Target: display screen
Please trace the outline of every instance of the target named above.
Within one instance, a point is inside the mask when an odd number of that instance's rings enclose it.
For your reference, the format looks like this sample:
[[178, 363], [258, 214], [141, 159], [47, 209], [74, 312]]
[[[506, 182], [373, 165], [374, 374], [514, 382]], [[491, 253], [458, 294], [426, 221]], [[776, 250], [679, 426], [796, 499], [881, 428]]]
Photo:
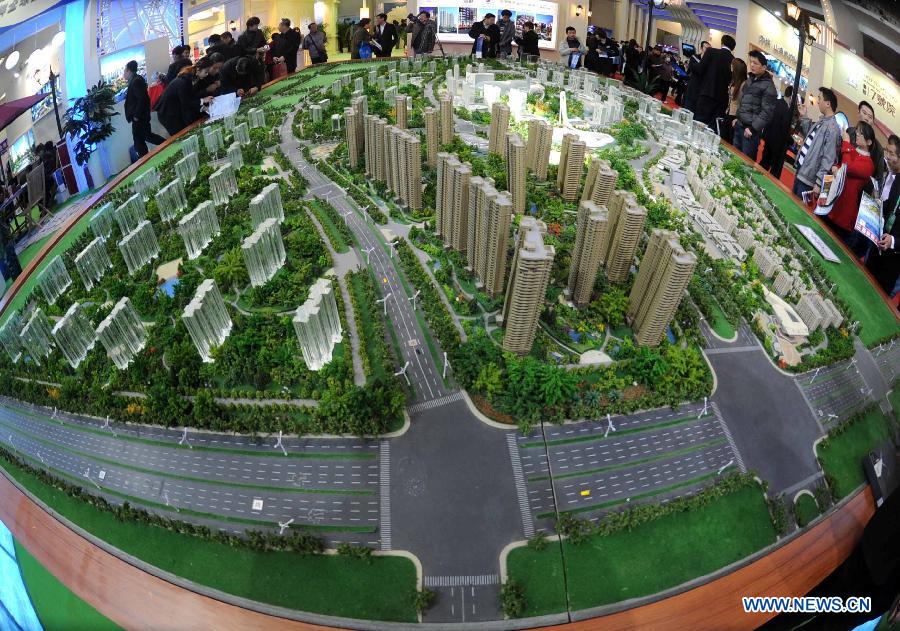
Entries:
[[11, 169], [13, 173], [18, 173], [29, 164], [29, 152], [35, 146], [35, 141], [33, 129], [29, 130], [12, 143], [10, 150], [10, 159]]
[[[499, 6], [490, 0], [431, 0], [428, 6], [418, 6], [418, 11], [428, 11], [437, 24], [438, 38], [441, 42], [471, 44], [474, 40], [467, 34], [474, 23], [482, 20], [487, 13], [495, 14], [499, 23], [499, 13], [507, 6]], [[558, 3], [541, 0], [523, 0], [510, 9], [512, 13], [511, 20], [516, 24], [516, 36], [522, 36], [524, 22], [532, 22], [538, 35], [540, 48], [555, 48], [555, 34], [557, 26]]]
[[682, 52], [684, 56], [689, 57], [695, 53], [696, 49], [694, 45], [686, 43], [682, 43]]
[[116, 96], [116, 102], [124, 100], [127, 89], [127, 83], [124, 78], [123, 74], [125, 66], [132, 59], [138, 62], [138, 74], [146, 77], [146, 61], [145, 48], [142, 44], [130, 48], [124, 49], [100, 58], [100, 71], [102, 79], [113, 86]]
[[[52, 98], [46, 98], [32, 106], [31, 113], [32, 121], [35, 122], [51, 111], [53, 108], [53, 102]], [[49, 81], [42, 85], [37, 94], [45, 94], [49, 96], [51, 93], [51, 84]], [[55, 75], [54, 81], [58, 93], [59, 87], [59, 77]]]

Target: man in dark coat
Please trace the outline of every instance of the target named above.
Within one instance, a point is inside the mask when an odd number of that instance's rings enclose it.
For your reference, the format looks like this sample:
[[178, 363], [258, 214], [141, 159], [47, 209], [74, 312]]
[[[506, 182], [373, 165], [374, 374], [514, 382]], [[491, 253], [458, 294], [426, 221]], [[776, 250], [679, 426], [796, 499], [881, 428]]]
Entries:
[[139, 158], [148, 153], [147, 141], [155, 145], [161, 145], [166, 140], [151, 131], [150, 101], [147, 84], [144, 78], [137, 73], [138, 67], [137, 61], [131, 60], [126, 65], [123, 75], [128, 84], [124, 107], [126, 121], [131, 123], [134, 147]]
[[231, 33], [227, 31], [220, 35], [218, 43], [212, 44], [212, 36], [210, 37], [211, 45], [207, 50], [207, 56], [217, 52], [222, 55], [224, 62], [241, 55]]
[[728, 93], [731, 80], [731, 64], [734, 58], [732, 52], [737, 43], [731, 35], [725, 34], [722, 37], [722, 47], [718, 49], [711, 48], [707, 50], [697, 68], [696, 75], [699, 79], [698, 98], [694, 119], [704, 123], [716, 131], [716, 118], [724, 118], [728, 103]]
[[762, 138], [765, 142], [762, 158], [760, 162], [761, 167], [770, 172], [775, 179], [780, 179], [791, 134], [791, 120], [790, 103], [793, 92], [792, 86], [787, 86], [782, 98], [776, 101], [772, 119], [763, 130]]
[[699, 53], [696, 50], [689, 60], [687, 69], [688, 77], [688, 82], [684, 100], [684, 107], [690, 111], [695, 112], [698, 98], [700, 79], [696, 76], [697, 69], [706, 51], [711, 47], [708, 41], [701, 41]]
[[381, 13], [375, 16], [375, 39], [381, 47], [379, 50], [376, 46], [374, 52], [377, 57], [390, 57], [393, 49], [399, 45], [399, 37], [396, 27], [388, 21], [386, 13]]
[[179, 72], [185, 67], [191, 65], [190, 54], [190, 46], [180, 45], [173, 48], [172, 53], [172, 63], [169, 65], [166, 76], [166, 83], [167, 85], [178, 76]]
[[255, 56], [259, 53], [264, 53], [263, 49], [266, 45], [265, 37], [259, 27], [260, 22], [259, 18], [254, 16], [248, 19], [246, 23], [247, 29], [238, 37], [237, 44], [241, 55], [250, 56]]
[[496, 49], [498, 55], [505, 55], [511, 58], [512, 52], [512, 46], [515, 36], [516, 27], [515, 22], [511, 21], [512, 13], [508, 8], [501, 11], [501, 18], [497, 25], [500, 35], [497, 41]]
[[265, 71], [263, 65], [254, 57], [239, 57], [230, 60], [223, 65], [219, 74], [220, 85], [219, 94], [226, 94], [235, 91], [239, 97], [250, 96], [257, 93], [265, 82]]
[[198, 84], [207, 78], [214, 65], [213, 60], [208, 56], [200, 59], [192, 69], [182, 73], [167, 86], [157, 105], [158, 118], [170, 135], [174, 135], [203, 116], [203, 105], [211, 101], [213, 97], [201, 93], [197, 88]]
[[291, 20], [283, 17], [279, 24], [279, 36], [276, 49], [272, 51], [274, 58], [284, 59], [288, 73], [294, 73], [297, 67], [298, 55], [302, 39], [299, 33], [291, 28]]
[[881, 287], [889, 296], [895, 293], [900, 275], [900, 168], [900, 137], [891, 134], [883, 150], [887, 169], [883, 180], [879, 182], [881, 187], [882, 213], [884, 221], [884, 229], [876, 251], [870, 253], [867, 262], [867, 266]]
[[482, 21], [474, 23], [468, 33], [469, 37], [475, 40], [472, 47], [472, 55], [477, 56], [477, 51], [480, 39], [481, 41], [481, 56], [487, 58], [495, 58], [497, 55], [497, 45], [501, 37], [501, 31], [495, 23], [496, 17], [493, 13], [487, 13], [484, 17]]
[[528, 21], [523, 24], [523, 36], [515, 38], [515, 42], [519, 45], [519, 54], [520, 60], [526, 56], [539, 56], [539, 38], [537, 32], [535, 31], [533, 22]]

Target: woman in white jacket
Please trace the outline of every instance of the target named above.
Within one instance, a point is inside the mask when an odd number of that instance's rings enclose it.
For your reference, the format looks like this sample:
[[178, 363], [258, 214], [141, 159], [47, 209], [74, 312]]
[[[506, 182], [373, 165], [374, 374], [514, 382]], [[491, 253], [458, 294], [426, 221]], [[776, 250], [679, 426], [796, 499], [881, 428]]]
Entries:
[[[573, 52], [580, 52], [583, 56], [587, 49], [576, 36], [576, 29], [570, 26], [566, 28], [566, 38], [559, 44], [560, 63], [565, 67], [570, 67], [570, 57]], [[581, 59], [576, 66], [582, 66]]]

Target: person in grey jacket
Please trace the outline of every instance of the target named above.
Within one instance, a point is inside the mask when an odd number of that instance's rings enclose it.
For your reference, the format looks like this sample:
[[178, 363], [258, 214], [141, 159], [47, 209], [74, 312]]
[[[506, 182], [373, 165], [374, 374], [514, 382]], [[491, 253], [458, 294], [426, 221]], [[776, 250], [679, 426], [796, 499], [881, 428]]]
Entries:
[[424, 10], [419, 12], [417, 19], [413, 26], [409, 39], [410, 45], [415, 55], [431, 54], [435, 45], [437, 29], [435, 22], [430, 19], [430, 13]]
[[824, 176], [830, 172], [840, 154], [841, 138], [841, 131], [835, 118], [835, 112], [838, 103], [836, 94], [829, 88], [821, 87], [818, 92], [817, 106], [821, 115], [820, 119], [814, 123], [808, 118], [806, 104], [798, 104], [798, 111], [800, 115], [800, 125], [806, 136], [795, 161], [796, 171], [793, 193], [802, 198], [803, 193], [811, 191], [813, 199], [817, 199], [821, 191]]
[[500, 12], [501, 17], [497, 25], [501, 33], [497, 46], [497, 52], [498, 56], [506, 55], [511, 57], [512, 53], [512, 46], [516, 32], [515, 23], [511, 21], [512, 11], [505, 9]]
[[764, 54], [755, 50], [749, 52], [749, 76], [742, 87], [740, 100], [734, 122], [733, 146], [755, 161], [757, 156], [761, 132], [772, 120], [778, 96], [777, 91], [771, 76], [766, 69], [767, 60]]
[[[570, 57], [573, 52], [579, 52], [583, 55], [588, 49], [584, 46], [576, 36], [576, 29], [570, 26], [566, 28], [566, 38], [562, 40], [558, 49], [560, 56], [560, 63], [565, 67], [570, 67]], [[578, 66], [581, 66], [580, 61]]]

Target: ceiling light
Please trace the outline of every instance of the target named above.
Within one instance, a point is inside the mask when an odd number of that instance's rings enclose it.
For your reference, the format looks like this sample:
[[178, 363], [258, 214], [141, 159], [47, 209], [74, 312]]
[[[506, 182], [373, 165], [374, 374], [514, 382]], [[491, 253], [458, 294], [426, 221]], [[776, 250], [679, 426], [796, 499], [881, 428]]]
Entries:
[[781, 17], [782, 15], [781, 11], [777, 10], [773, 13], [778, 17]]
[[18, 63], [20, 55], [19, 51], [15, 50], [9, 55], [6, 60], [5, 67], [7, 70], [11, 70]]
[[65, 31], [60, 31], [54, 35], [51, 42], [54, 47], [58, 47], [62, 46], [65, 41], [66, 37]]
[[13, 75], [15, 79], [18, 79], [20, 76], [20, 74], [17, 70]]

